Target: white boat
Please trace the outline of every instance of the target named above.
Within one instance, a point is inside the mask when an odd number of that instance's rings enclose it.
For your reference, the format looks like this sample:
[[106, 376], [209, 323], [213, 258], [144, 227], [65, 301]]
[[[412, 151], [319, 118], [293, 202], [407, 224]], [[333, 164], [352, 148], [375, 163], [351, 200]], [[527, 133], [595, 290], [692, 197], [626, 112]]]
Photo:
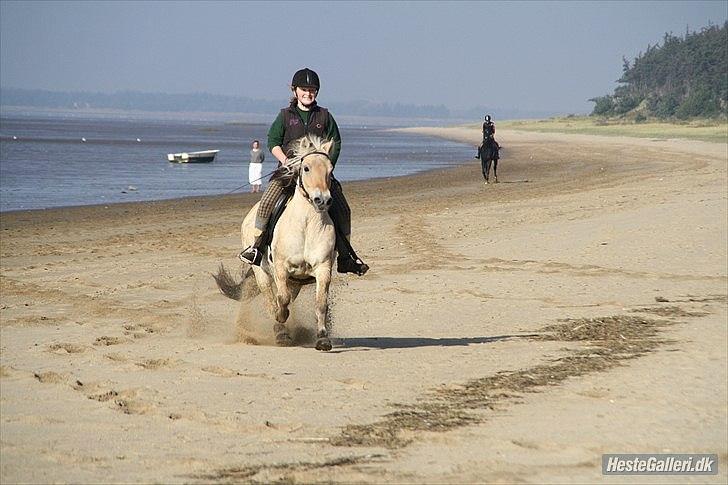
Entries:
[[219, 150], [208, 150], [204, 151], [192, 152], [172, 153], [168, 154], [167, 158], [169, 162], [180, 163], [209, 163], [213, 162]]

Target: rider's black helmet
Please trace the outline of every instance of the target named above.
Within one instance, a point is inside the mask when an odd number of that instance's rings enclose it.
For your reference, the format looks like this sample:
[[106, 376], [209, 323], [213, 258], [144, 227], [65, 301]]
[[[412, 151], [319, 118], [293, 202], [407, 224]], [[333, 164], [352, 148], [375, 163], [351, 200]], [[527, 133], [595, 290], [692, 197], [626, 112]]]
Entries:
[[291, 84], [292, 87], [305, 87], [314, 88], [319, 91], [320, 87], [320, 83], [319, 78], [316, 72], [308, 68], [304, 68], [296, 72], [293, 77]]
[[485, 115], [485, 121], [491, 121], [491, 116], [489, 115]]

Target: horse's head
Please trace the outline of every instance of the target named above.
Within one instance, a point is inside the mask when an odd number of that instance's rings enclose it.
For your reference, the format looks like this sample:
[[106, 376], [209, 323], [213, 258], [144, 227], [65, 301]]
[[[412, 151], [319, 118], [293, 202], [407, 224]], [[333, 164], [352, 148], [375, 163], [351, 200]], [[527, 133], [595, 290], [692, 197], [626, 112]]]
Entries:
[[294, 148], [294, 157], [300, 158], [298, 173], [298, 187], [318, 212], [323, 212], [328, 210], [332, 202], [330, 190], [331, 175], [333, 170], [333, 165], [329, 157], [333, 144], [333, 140], [323, 140], [317, 136], [308, 135], [298, 140]]

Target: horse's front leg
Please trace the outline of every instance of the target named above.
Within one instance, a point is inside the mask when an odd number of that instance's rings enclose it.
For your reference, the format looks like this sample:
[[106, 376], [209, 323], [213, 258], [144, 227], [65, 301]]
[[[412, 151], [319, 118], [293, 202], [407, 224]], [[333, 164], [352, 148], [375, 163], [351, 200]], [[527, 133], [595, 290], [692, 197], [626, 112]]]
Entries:
[[493, 163], [493, 168], [495, 183], [496, 183], [500, 182], [498, 180], [497, 171], [498, 159], [496, 158]]
[[481, 169], [484, 179], [487, 184], [488, 181], [488, 172], [486, 166], [486, 161], [484, 157], [482, 158], [481, 159]]
[[276, 295], [276, 306], [275, 317], [277, 322], [273, 327], [277, 344], [283, 346], [289, 346], [293, 343], [285, 323], [289, 316], [290, 312], [288, 307], [291, 301], [291, 293], [288, 284], [288, 275], [285, 267], [281, 264], [276, 264], [275, 271]]
[[329, 332], [326, 324], [328, 312], [328, 296], [331, 279], [332, 268], [331, 263], [323, 263], [317, 270], [315, 275], [316, 279], [316, 306], [317, 328], [317, 333], [316, 350], [327, 351], [331, 350], [332, 346], [329, 336]]

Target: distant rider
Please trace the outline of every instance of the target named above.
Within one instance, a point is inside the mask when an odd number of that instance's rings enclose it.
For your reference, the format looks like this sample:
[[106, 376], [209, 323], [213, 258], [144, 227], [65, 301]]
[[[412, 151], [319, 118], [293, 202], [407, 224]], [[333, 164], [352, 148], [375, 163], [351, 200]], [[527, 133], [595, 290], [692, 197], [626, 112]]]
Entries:
[[485, 115], [483, 124], [482, 128], [483, 144], [484, 146], [489, 139], [494, 142], [499, 151], [500, 147], [494, 137], [496, 130], [495, 126], [491, 119], [491, 115]]
[[[330, 112], [317, 104], [316, 98], [320, 88], [320, 82], [317, 73], [305, 67], [294, 74], [291, 84], [293, 95], [289, 106], [281, 110], [268, 131], [268, 147], [281, 166], [285, 165], [292, 154], [291, 150], [294, 140], [309, 134], [334, 141], [334, 147], [329, 158], [335, 167], [340, 151], [341, 139], [337, 124]], [[370, 268], [358, 258], [349, 242], [351, 227], [351, 216], [350, 209], [342, 191], [340, 183], [332, 176], [330, 188], [333, 202], [329, 214], [336, 229], [337, 269], [338, 273], [354, 273], [361, 276]], [[262, 249], [266, 243], [264, 234], [276, 202], [287, 189], [280, 180], [272, 177], [261, 199], [256, 218], [255, 227], [258, 234], [254, 243], [242, 251], [239, 256], [241, 260], [253, 265], [260, 265], [262, 258]]]

